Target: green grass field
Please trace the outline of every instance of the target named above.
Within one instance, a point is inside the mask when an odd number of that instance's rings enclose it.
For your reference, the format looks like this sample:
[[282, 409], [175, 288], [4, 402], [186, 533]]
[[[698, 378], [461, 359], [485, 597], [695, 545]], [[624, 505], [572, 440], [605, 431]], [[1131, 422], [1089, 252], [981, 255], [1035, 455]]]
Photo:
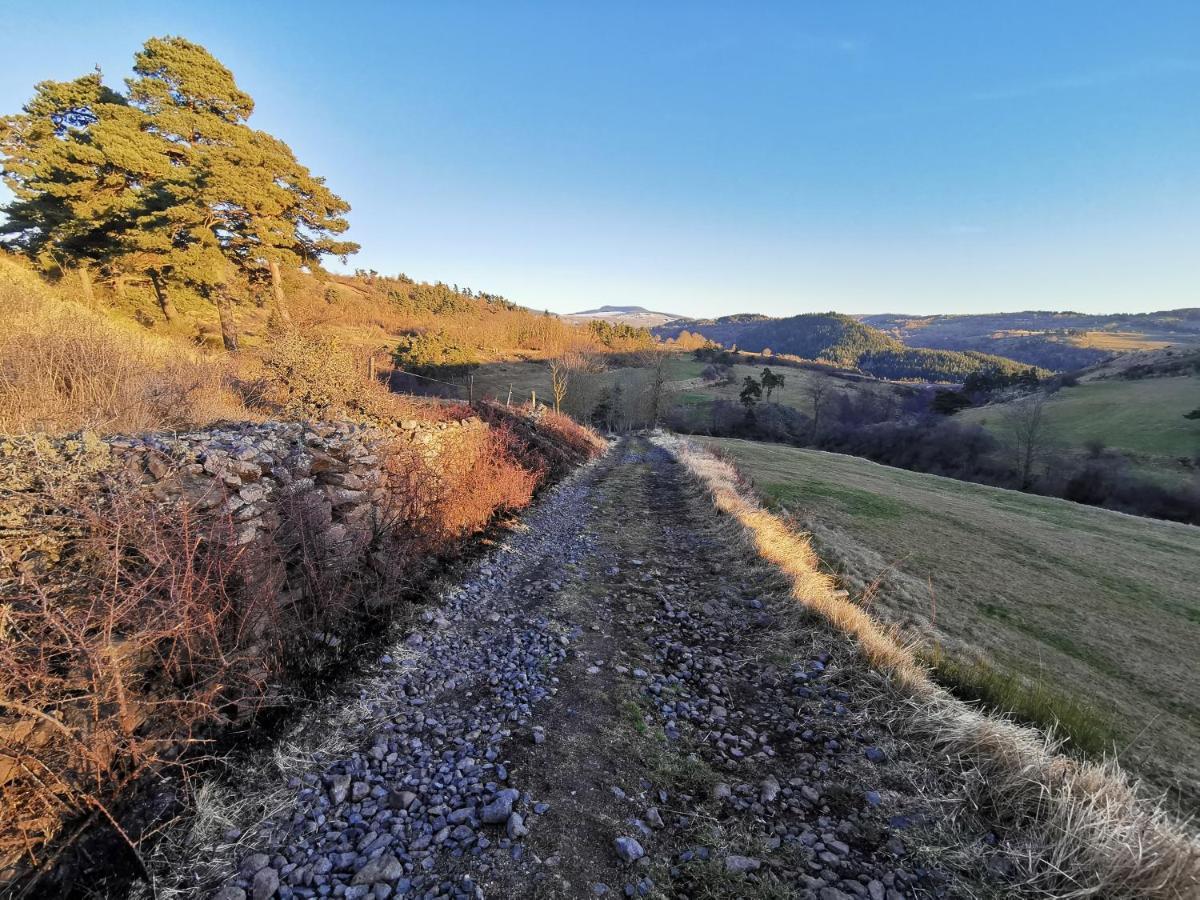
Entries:
[[[812, 370], [781, 366], [774, 366], [771, 371], [785, 378], [785, 384], [773, 391], [771, 401], [786, 406], [790, 406], [811, 415], [814, 385], [820, 383], [826, 392], [822, 402], [829, 402], [841, 395], [855, 395], [866, 392], [882, 397], [894, 399], [897, 404], [911, 391], [910, 387], [896, 383], [866, 379], [846, 379]], [[709, 420], [711, 404], [718, 398], [737, 404], [745, 376], [759, 378], [764, 367], [760, 365], [733, 365], [734, 382], [726, 385], [704, 382], [698, 377], [705, 365], [693, 362], [696, 368], [695, 375], [681, 377], [674, 382], [671, 403], [687, 413], [692, 426], [702, 429]]]
[[738, 440], [702, 439], [705, 444], [730, 454], [767, 499], [794, 514], [811, 532], [824, 562], [885, 621], [897, 623], [933, 656], [942, 655], [941, 673], [968, 695], [995, 702], [1033, 721], [1056, 717], [1085, 750], [1114, 752], [1126, 766], [1194, 812], [1200, 805], [1200, 553], [1200, 528], [1129, 516], [1066, 502], [886, 467], [854, 457]]
[[[1184, 414], [1200, 406], [1200, 375], [1137, 379], [1111, 379], [1088, 382], [1061, 390], [1049, 398], [1045, 408], [1048, 436], [1059, 447], [1082, 450], [1090, 439], [1101, 440], [1106, 446], [1133, 454], [1170, 459], [1200, 455], [1200, 421], [1184, 419]], [[962, 420], [977, 422], [990, 429], [999, 429], [1003, 413], [1003, 404], [967, 410], [958, 415]]]

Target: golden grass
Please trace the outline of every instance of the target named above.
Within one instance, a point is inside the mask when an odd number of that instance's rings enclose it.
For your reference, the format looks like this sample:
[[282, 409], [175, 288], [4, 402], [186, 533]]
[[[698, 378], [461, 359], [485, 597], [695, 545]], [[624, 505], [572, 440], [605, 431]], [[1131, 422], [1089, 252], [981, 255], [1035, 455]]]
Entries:
[[1005, 831], [1027, 893], [1053, 897], [1178, 898], [1200, 896], [1200, 842], [1159, 805], [1143, 799], [1114, 762], [1081, 762], [1056, 753], [1057, 747], [1038, 732], [968, 706], [937, 686], [906, 645], [853, 601], [835, 593], [830, 578], [818, 570], [818, 560], [806, 537], [766, 510], [750, 493], [733, 465], [677, 437], [659, 434], [654, 441], [675, 455], [709, 492], [716, 508], [739, 522], [760, 554], [785, 572], [792, 584], [792, 596], [853, 639], [871, 665], [888, 675], [907, 699], [900, 724], [930, 744], [931, 759], [943, 758], [960, 768], [969, 791], [960, 808], [983, 816]]
[[183, 343], [152, 335], [135, 324], [99, 314], [62, 299], [33, 274], [8, 261], [0, 261], [0, 307], [5, 311], [0, 326], [0, 433], [61, 432], [78, 430], [134, 432], [165, 427], [179, 427], [220, 418], [251, 418], [229, 386], [233, 371], [225, 359], [211, 357]]

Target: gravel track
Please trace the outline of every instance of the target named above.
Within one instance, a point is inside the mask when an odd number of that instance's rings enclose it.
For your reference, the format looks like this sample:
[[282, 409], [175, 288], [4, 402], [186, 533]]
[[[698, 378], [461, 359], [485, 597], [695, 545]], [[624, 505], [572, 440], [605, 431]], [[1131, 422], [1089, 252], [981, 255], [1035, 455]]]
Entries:
[[[525, 517], [524, 525], [424, 612], [424, 623], [384, 656], [361, 698], [364, 714], [338, 741], [353, 748], [292, 779], [285, 809], [244, 843], [251, 848], [213, 895], [223, 900], [332, 896], [345, 898], [595, 896], [884, 898], [976, 895], [982, 891], [938, 863], [937, 811], [922, 799], [930, 782], [929, 760], [884, 728], [887, 687], [860, 662], [847, 641], [809, 620], [787, 599], [776, 574], [757, 561], [669, 455], [641, 439], [627, 439], [600, 461], [563, 482]], [[989, 837], [955, 834], [956, 852], [976, 852]]]

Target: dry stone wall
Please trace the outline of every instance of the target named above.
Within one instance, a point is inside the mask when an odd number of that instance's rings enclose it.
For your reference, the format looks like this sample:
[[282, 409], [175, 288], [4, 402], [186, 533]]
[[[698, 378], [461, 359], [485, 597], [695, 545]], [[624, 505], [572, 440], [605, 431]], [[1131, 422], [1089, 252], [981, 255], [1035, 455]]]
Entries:
[[447, 447], [489, 427], [476, 417], [460, 421], [434, 422], [415, 420], [384, 424], [271, 422], [234, 424], [189, 432], [99, 438], [88, 435], [54, 442], [42, 437], [8, 438], [0, 442], [0, 486], [5, 508], [0, 518], [0, 577], [53, 567], [71, 532], [46, 527], [45, 516], [38, 514], [47, 484], [102, 491], [136, 485], [163, 504], [185, 503], [195, 509], [230, 517], [233, 544], [244, 546], [271, 539], [281, 520], [286, 503], [303, 496], [307, 522], [327, 559], [365, 539], [378, 519], [390, 488], [383, 460], [399, 446], [412, 446], [434, 472]]

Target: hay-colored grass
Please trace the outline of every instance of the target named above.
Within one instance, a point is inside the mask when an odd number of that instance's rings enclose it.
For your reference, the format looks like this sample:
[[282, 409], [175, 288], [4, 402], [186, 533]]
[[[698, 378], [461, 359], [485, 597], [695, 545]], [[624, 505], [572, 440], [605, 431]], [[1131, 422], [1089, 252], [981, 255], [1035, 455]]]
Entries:
[[764, 508], [750, 492], [734, 466], [691, 443], [669, 435], [657, 435], [656, 443], [673, 453], [710, 493], [717, 509], [738, 521], [764, 557], [781, 568], [793, 583], [792, 596], [856, 641], [867, 660], [891, 678], [907, 700], [896, 724], [928, 742], [932, 758], [960, 767], [968, 794], [957, 808], [985, 817], [1005, 833], [1027, 893], [1055, 897], [1182, 898], [1200, 895], [1200, 841], [1158, 805], [1145, 800], [1114, 762], [1083, 762], [1058, 754], [1054, 744], [1034, 730], [979, 712], [938, 687], [896, 636], [849, 598], [837, 595], [806, 538]]

